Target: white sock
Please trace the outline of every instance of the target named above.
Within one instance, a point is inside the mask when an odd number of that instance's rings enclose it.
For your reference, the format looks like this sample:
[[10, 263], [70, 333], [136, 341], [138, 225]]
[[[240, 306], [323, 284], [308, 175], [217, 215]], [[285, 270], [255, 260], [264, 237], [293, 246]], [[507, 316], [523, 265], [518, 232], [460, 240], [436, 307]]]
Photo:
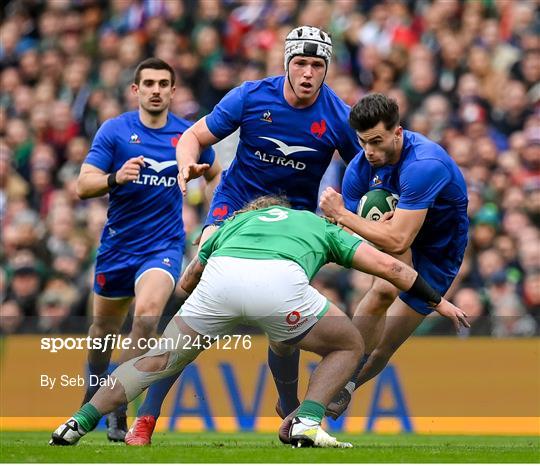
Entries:
[[303, 417], [300, 417], [299, 419], [301, 423], [308, 427], [317, 426], [315, 425], [320, 425], [320, 423], [312, 419], [307, 418]]

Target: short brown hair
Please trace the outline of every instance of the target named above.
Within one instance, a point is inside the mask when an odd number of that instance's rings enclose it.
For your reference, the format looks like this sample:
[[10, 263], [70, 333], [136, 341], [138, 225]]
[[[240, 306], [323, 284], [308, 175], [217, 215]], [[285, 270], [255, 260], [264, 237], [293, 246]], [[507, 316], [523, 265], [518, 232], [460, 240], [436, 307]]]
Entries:
[[374, 127], [382, 121], [386, 130], [393, 128], [398, 125], [400, 120], [399, 109], [396, 100], [379, 93], [374, 93], [365, 96], [352, 108], [349, 117], [349, 123], [352, 128], [360, 132], [366, 131]]
[[175, 73], [172, 67], [167, 63], [159, 58], [151, 57], [141, 62], [137, 67], [134, 76], [134, 83], [138, 85], [140, 83], [141, 75], [142, 70], [147, 69], [166, 70], [170, 72], [171, 78], [171, 85], [174, 86], [175, 82]]

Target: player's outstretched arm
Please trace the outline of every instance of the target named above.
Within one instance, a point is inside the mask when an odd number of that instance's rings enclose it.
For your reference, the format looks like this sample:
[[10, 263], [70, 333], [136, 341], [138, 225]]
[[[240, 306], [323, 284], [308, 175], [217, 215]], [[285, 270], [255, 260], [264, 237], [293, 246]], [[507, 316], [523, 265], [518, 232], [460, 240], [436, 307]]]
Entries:
[[207, 126], [204, 116], [185, 132], [180, 139], [176, 147], [176, 157], [179, 173], [178, 180], [182, 193], [186, 195], [186, 186], [188, 181], [201, 176], [210, 168], [210, 164], [198, 164], [201, 151], [205, 148], [219, 141], [210, 131]]
[[101, 196], [107, 193], [116, 186], [125, 184], [138, 178], [141, 169], [144, 165], [144, 156], [129, 159], [119, 170], [111, 173], [106, 173], [102, 170], [90, 164], [83, 163], [77, 182], [77, 194], [82, 199], [97, 197]]
[[380, 277], [390, 282], [402, 291], [406, 291], [430, 304], [435, 311], [452, 320], [457, 332], [459, 332], [460, 327], [471, 327], [466, 319], [467, 317], [466, 313], [443, 298], [411, 267], [395, 258], [363, 242], [359, 246], [354, 255], [352, 265], [355, 269]]

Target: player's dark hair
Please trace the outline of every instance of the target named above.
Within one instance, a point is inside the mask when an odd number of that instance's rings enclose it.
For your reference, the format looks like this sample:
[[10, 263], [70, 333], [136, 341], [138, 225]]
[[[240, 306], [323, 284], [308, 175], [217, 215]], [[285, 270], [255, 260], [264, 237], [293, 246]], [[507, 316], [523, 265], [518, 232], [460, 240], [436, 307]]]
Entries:
[[399, 123], [400, 119], [399, 112], [399, 108], [396, 100], [379, 93], [373, 93], [362, 98], [351, 110], [349, 117], [349, 123], [352, 128], [360, 132], [366, 131], [374, 127], [382, 121], [386, 130], [396, 127]]
[[174, 86], [175, 82], [175, 73], [173, 69], [169, 64], [162, 60], [158, 58], [153, 57], [147, 59], [143, 61], [137, 66], [134, 76], [134, 83], [138, 85], [140, 83], [141, 75], [142, 70], [146, 69], [165, 70], [169, 71], [171, 76], [171, 85]]

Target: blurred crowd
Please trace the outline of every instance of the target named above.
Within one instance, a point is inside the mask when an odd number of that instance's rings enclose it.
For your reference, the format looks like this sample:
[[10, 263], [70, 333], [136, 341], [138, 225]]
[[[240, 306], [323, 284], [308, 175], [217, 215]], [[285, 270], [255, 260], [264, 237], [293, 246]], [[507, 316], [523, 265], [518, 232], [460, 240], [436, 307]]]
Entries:
[[[172, 65], [177, 74], [177, 88], [171, 111], [185, 118], [195, 119], [208, 113], [229, 90], [245, 81], [283, 73], [283, 42], [288, 31], [301, 23], [317, 26], [333, 34], [334, 56], [326, 81], [350, 106], [370, 91], [384, 92], [398, 100], [404, 128], [423, 133], [446, 148], [464, 172], [469, 188], [470, 242], [462, 269], [448, 296], [472, 317], [470, 334], [503, 337], [539, 335], [540, 320], [540, 18], [537, 0], [300, 1], [282, 0], [239, 1], [227, 0], [10, 0], [2, 7], [0, 53], [0, 213], [2, 240], [0, 263], [0, 333], [86, 331], [92, 282], [93, 260], [106, 215], [107, 197], [81, 201], [74, 191], [78, 172], [98, 127], [106, 120], [138, 106], [130, 90], [135, 66], [146, 57], [157, 56]], [[314, 285], [350, 314], [369, 287], [372, 277], [327, 265], [314, 280]], [[207, 206], [202, 183], [192, 181], [183, 212], [189, 243], [198, 236]], [[419, 328], [418, 334], [448, 334], [453, 331], [445, 320], [434, 315]], [[338, 188], [345, 168], [336, 156], [323, 183]], [[175, 313], [181, 301], [175, 293], [165, 313]], [[217, 152], [225, 163], [231, 159], [231, 144]], [[186, 257], [192, 256], [196, 247], [188, 245]]]

